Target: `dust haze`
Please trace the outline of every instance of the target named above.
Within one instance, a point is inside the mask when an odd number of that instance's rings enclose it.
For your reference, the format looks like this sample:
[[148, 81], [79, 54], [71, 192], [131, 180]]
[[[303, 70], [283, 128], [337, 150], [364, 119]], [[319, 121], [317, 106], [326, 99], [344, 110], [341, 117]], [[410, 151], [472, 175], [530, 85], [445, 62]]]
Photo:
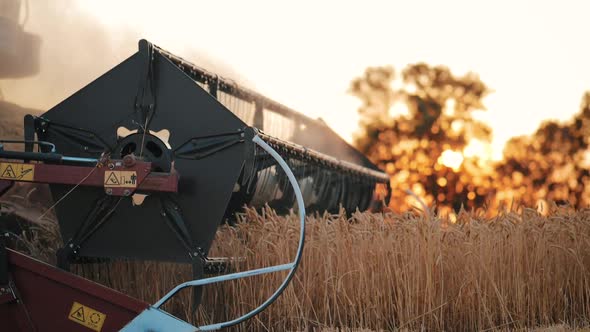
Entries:
[[[24, 30], [39, 36], [41, 40], [39, 73], [33, 76], [18, 79], [0, 80], [0, 86], [4, 100], [0, 97], [0, 137], [9, 138], [20, 138], [22, 130], [22, 119], [25, 114], [40, 114], [48, 110], [136, 52], [138, 40], [144, 38], [173, 53], [192, 62], [198, 66], [253, 89], [251, 84], [230, 67], [191, 48], [199, 46], [199, 41], [195, 39], [187, 40], [182, 52], [177, 52], [166, 45], [179, 44], [163, 39], [154, 39], [135, 30], [105, 25], [101, 19], [81, 7], [82, 0], [37, 0], [28, 2], [30, 11], [24, 24]], [[324, 135], [307, 131], [305, 142], [321, 142]], [[340, 151], [334, 145], [330, 148], [333, 154], [345, 156], [349, 153], [347, 147]], [[284, 133], [278, 132], [274, 135], [279, 137]], [[195, 29], [201, 29], [195, 21]], [[264, 126], [263, 130], [273, 130]], [[133, 22], [134, 17], [128, 19]], [[20, 0], [24, 3], [28, 0]]]
[[[143, 37], [176, 54], [174, 49], [167, 48], [166, 40], [153, 40], [137, 31], [106, 26], [95, 17], [79, 8], [77, 0], [42, 1], [29, 2], [30, 11], [24, 26], [25, 31], [39, 35], [41, 39], [40, 71], [37, 75], [20, 79], [0, 80], [0, 87], [6, 106], [0, 111], [0, 119], [4, 122], [9, 115], [1, 113], [18, 113], [20, 124], [21, 112], [42, 113], [77, 91], [137, 51], [137, 41]], [[231, 78], [243, 84], [246, 83], [228, 66], [222, 65], [195, 51], [178, 55], [202, 67], [226, 77]], [[191, 39], [190, 43], [199, 43]]]

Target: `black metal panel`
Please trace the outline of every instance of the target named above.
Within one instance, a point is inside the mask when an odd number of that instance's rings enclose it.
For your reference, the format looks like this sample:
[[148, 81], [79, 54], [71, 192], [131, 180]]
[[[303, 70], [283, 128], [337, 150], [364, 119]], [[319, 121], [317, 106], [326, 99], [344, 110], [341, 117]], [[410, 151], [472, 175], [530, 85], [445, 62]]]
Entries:
[[[112, 152], [117, 159], [133, 150], [136, 155], [151, 142], [158, 149], [142, 155], [161, 170], [167, 171], [173, 163], [180, 176], [179, 194], [152, 194], [139, 206], [133, 206], [130, 198], [106, 199], [103, 188], [78, 188], [59, 203], [56, 209], [63, 238], [72, 248], [67, 254], [96, 257], [131, 258], [191, 262], [207, 253], [219, 223], [245, 204], [257, 207], [267, 204], [284, 213], [294, 207], [294, 197], [287, 180], [267, 154], [255, 148], [250, 140], [255, 132], [226, 107], [253, 109], [254, 117], [248, 120], [263, 126], [267, 119], [263, 113], [270, 110], [268, 123], [278, 114], [288, 123], [287, 138], [278, 139], [264, 134], [259, 134], [287, 160], [302, 188], [308, 211], [337, 211], [340, 204], [350, 212], [368, 207], [376, 182], [388, 182], [388, 177], [320, 121], [310, 119], [262, 96], [209, 74], [142, 40], [138, 52], [34, 121], [39, 138], [54, 143], [58, 152], [68, 156], [97, 158], [104, 152]], [[50, 185], [54, 199], [59, 200], [71, 190], [72, 186]], [[152, 133], [168, 129], [170, 149]], [[116, 134], [119, 126], [137, 132], [119, 140]], [[206, 92], [197, 82], [205, 83], [212, 91]], [[225, 99], [216, 100], [215, 94], [221, 94]], [[166, 154], [158, 154], [165, 148]]]
[[[191, 262], [188, 252], [170, 226], [170, 215], [163, 214], [162, 199], [177, 207], [191, 239], [190, 248], [200, 247], [207, 253], [217, 228], [222, 217], [243, 164], [245, 153], [245, 143], [233, 145], [223, 150], [199, 160], [177, 159], [174, 166], [180, 175], [179, 194], [170, 196], [156, 194], [148, 197], [141, 206], [132, 206], [130, 198], [124, 198], [117, 204], [113, 204], [114, 213], [80, 246], [78, 255], [94, 257], [112, 257], [182, 261]], [[89, 142], [64, 134], [72, 131], [66, 128], [81, 128], [95, 133], [100, 139], [85, 137], [99, 146], [103, 141], [106, 149], [117, 146], [116, 130], [119, 126], [142, 131], [135, 105], [138, 83], [145, 54], [137, 53], [43, 115], [49, 124], [44, 131], [38, 132], [42, 139], [53, 142], [59, 151], [71, 156], [88, 157], [98, 157], [99, 153], [85, 149]], [[153, 56], [155, 93], [155, 111], [148, 130], [158, 131], [166, 129], [170, 131], [169, 144], [173, 150], [193, 138], [233, 132], [244, 129], [246, 125], [168, 60], [157, 53]], [[67, 196], [56, 208], [64, 242], [72, 239], [80, 226], [105, 194], [101, 188], [77, 188], [73, 194]], [[59, 199], [72, 187], [51, 185], [54, 199]]]

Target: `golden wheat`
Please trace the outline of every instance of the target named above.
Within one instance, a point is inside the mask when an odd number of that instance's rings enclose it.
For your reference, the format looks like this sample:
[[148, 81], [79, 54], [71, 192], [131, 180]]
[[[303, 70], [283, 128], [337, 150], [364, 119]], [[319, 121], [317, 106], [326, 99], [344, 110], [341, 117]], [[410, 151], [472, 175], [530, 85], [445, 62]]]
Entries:
[[[281, 297], [264, 312], [236, 329], [241, 330], [347, 330], [438, 330], [457, 331], [524, 329], [542, 326], [587, 326], [590, 313], [590, 210], [576, 210], [554, 207], [546, 217], [533, 210], [522, 208], [517, 211], [505, 211], [492, 218], [484, 218], [482, 214], [461, 212], [453, 223], [447, 218], [417, 211], [400, 214], [355, 213], [349, 218], [343, 213], [336, 215], [317, 215], [307, 219], [306, 243], [303, 260], [292, 283]], [[294, 257], [298, 236], [298, 224], [296, 215], [282, 217], [267, 209], [259, 213], [248, 209], [236, 227], [220, 227], [210, 256], [245, 257], [246, 261], [235, 268], [242, 270], [289, 262]], [[237, 317], [261, 303], [279, 286], [285, 272], [224, 283], [206, 287], [202, 304], [193, 316], [191, 292], [186, 291], [165, 306], [165, 310], [198, 324], [209, 323]], [[131, 295], [152, 303], [176, 284], [190, 279], [190, 267], [182, 264], [119, 261], [106, 264], [78, 266], [76, 272]]]

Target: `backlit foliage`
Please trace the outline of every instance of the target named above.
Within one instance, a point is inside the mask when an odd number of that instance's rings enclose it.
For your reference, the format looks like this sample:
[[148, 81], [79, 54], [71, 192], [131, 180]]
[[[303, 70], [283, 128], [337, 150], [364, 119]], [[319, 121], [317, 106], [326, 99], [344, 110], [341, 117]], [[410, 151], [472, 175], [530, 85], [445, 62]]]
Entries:
[[421, 63], [407, 66], [398, 76], [392, 67], [370, 67], [363, 75], [352, 82], [350, 92], [362, 101], [359, 111], [361, 125], [353, 143], [374, 162], [391, 175], [392, 196], [391, 207], [400, 212], [417, 203], [406, 191], [411, 190], [428, 205], [437, 205], [444, 211], [457, 210], [461, 207], [476, 208], [485, 205], [492, 207], [506, 202], [521, 201], [529, 206], [543, 205], [550, 201], [581, 207], [589, 206], [590, 200], [590, 153], [588, 149], [590, 128], [590, 92], [584, 96], [580, 112], [568, 123], [546, 122], [531, 136], [512, 138], [505, 147], [504, 160], [492, 163], [489, 148], [492, 132], [490, 127], [474, 118], [474, 111], [485, 110], [482, 99], [491, 91], [473, 72], [459, 77], [443, 66], [431, 66]]
[[530, 205], [545, 201], [551, 201], [581, 207], [587, 207], [590, 203], [590, 150], [588, 149], [590, 141], [590, 92], [586, 92], [583, 98], [580, 111], [569, 122], [561, 124], [554, 121], [545, 121], [532, 136], [516, 137], [510, 140], [505, 147], [504, 156], [505, 160], [497, 166], [496, 172], [501, 176], [498, 185], [498, 196], [501, 200], [511, 196], [526, 204]]
[[483, 204], [492, 187], [491, 167], [485, 168], [478, 155], [463, 153], [472, 140], [489, 144], [492, 130], [485, 124], [473, 118], [473, 110], [483, 110], [482, 98], [490, 92], [487, 87], [473, 72], [462, 76], [454, 76], [448, 68], [442, 66], [432, 67], [421, 63], [408, 66], [398, 76], [392, 67], [380, 67], [368, 68], [362, 77], [356, 79], [352, 82], [350, 92], [363, 102], [360, 110], [360, 131], [355, 138], [355, 145], [373, 161], [392, 176], [391, 184], [393, 189], [391, 206], [403, 211], [414, 203], [413, 198], [405, 193], [408, 188], [419, 196], [429, 205], [436, 203], [438, 206], [460, 208], [461, 204], [472, 206]]

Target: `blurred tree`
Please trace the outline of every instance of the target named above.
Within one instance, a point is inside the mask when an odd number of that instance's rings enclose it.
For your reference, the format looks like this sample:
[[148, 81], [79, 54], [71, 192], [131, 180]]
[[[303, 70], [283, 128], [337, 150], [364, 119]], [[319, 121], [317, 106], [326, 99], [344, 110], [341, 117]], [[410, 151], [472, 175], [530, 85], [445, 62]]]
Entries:
[[504, 151], [504, 161], [497, 166], [496, 170], [501, 180], [497, 183], [498, 187], [498, 199], [502, 200], [513, 198], [529, 206], [533, 206], [541, 201], [553, 201], [559, 203], [566, 203], [576, 207], [587, 207], [590, 203], [590, 152], [589, 148], [590, 140], [588, 136], [590, 132], [590, 92], [586, 92], [582, 99], [580, 111], [568, 122], [563, 124], [553, 121], [544, 122], [532, 136], [515, 137], [508, 142]]
[[351, 82], [350, 92], [363, 102], [359, 109], [360, 121], [360, 131], [355, 135], [354, 144], [374, 162], [392, 175], [392, 207], [401, 210], [406, 209], [414, 202], [403, 190], [410, 189], [425, 200], [426, 204], [436, 203], [440, 206], [457, 209], [463, 204], [473, 207], [483, 204], [486, 198], [492, 193], [491, 170], [485, 168], [476, 155], [465, 156], [464, 150], [472, 140], [489, 143], [491, 136], [491, 128], [473, 118], [473, 110], [484, 110], [482, 100], [490, 91], [476, 74], [470, 73], [463, 76], [455, 76], [444, 66], [431, 66], [419, 62], [405, 68], [398, 79], [393, 67], [369, 67], [362, 76]]

